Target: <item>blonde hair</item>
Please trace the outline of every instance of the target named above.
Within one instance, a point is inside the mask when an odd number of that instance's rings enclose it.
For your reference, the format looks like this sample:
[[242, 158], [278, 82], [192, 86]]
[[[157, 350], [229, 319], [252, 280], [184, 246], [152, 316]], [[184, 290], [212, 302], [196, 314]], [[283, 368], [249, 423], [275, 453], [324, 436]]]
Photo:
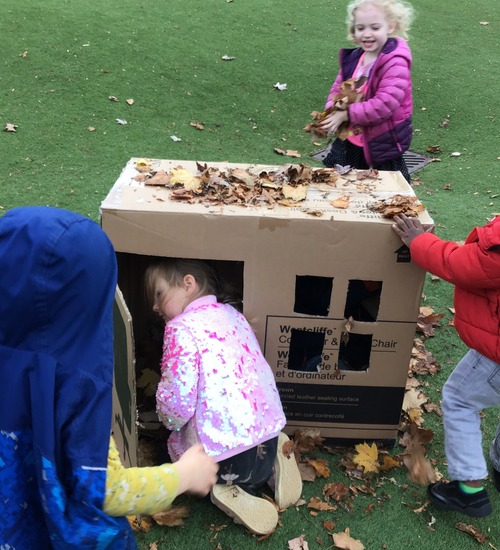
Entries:
[[193, 276], [199, 287], [199, 291], [193, 300], [199, 297], [212, 294], [216, 296], [219, 302], [226, 303], [231, 305], [240, 311], [242, 310], [242, 304], [241, 299], [236, 291], [227, 282], [220, 279], [216, 271], [206, 262], [202, 260], [175, 258], [162, 258], [156, 260], [148, 266], [144, 275], [144, 289], [147, 303], [150, 307], [154, 306], [156, 282], [159, 277], [164, 278], [169, 287], [177, 287], [182, 286], [184, 277], [189, 274]]
[[405, 39], [409, 38], [407, 32], [409, 29], [414, 16], [414, 9], [410, 4], [402, 0], [353, 0], [348, 4], [347, 11], [347, 17], [346, 21], [348, 30], [347, 40], [354, 41], [354, 36], [355, 14], [357, 9], [368, 5], [372, 5], [384, 11], [388, 22], [394, 24], [395, 29], [393, 35], [399, 35]]

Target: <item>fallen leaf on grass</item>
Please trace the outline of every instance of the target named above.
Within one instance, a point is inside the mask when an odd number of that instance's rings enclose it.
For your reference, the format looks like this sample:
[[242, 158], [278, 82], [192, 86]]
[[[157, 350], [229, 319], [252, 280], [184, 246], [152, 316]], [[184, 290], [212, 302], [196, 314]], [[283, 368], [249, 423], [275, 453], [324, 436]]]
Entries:
[[28, 55], [28, 50], [26, 50], [24, 51], [18, 55], [24, 58], [26, 58]]
[[223, 60], [227, 61], [234, 60], [235, 58], [234, 56], [224, 55], [220, 58]]
[[339, 481], [338, 483], [331, 483], [324, 486], [323, 491], [324, 495], [328, 498], [333, 498], [337, 503], [344, 499], [349, 495], [349, 487]]
[[353, 462], [358, 465], [363, 467], [365, 473], [374, 472], [379, 472], [378, 453], [378, 448], [374, 442], [371, 446], [366, 443], [362, 443], [355, 446], [356, 454], [353, 459]]
[[311, 482], [315, 480], [317, 476], [316, 470], [315, 470], [313, 466], [308, 463], [301, 462], [298, 464], [299, 472], [300, 472], [302, 481], [307, 481]]
[[202, 131], [206, 128], [205, 127], [203, 122], [190, 122], [189, 125], [197, 129], [198, 130]]
[[309, 547], [304, 535], [301, 535], [301, 536], [294, 539], [289, 540], [288, 543], [288, 549], [291, 550], [309, 550]]
[[143, 516], [135, 515], [133, 516], [127, 516], [127, 519], [133, 531], [138, 532], [149, 532], [153, 528], [154, 524], [153, 519], [149, 516]]
[[16, 131], [18, 127], [16, 124], [8, 123], [6, 123], [4, 127], [4, 131], [9, 132], [16, 132]]
[[358, 540], [351, 537], [349, 528], [346, 528], [345, 532], [337, 533], [333, 534], [332, 536], [335, 547], [346, 550], [365, 550], [365, 546]]
[[177, 506], [173, 506], [161, 512], [152, 515], [153, 520], [159, 525], [164, 525], [170, 527], [180, 526], [184, 524], [184, 518], [189, 517], [189, 508], [185, 505], [181, 505]]
[[274, 86], [274, 88], [278, 89], [279, 91], [283, 91], [287, 89], [287, 85], [288, 84], [284, 83], [277, 82]]
[[291, 157], [299, 158], [302, 156], [301, 155], [298, 151], [294, 150], [284, 150], [279, 148], [275, 148], [274, 151], [278, 154]]
[[108, 99], [113, 102], [117, 102], [120, 100], [115, 96], [108, 96]]
[[136, 101], [132, 98], [130, 98], [125, 101], [129, 106], [132, 106], [135, 102]]
[[94, 127], [89, 127], [86, 129], [90, 132], [93, 132], [97, 129]]
[[484, 534], [480, 532], [478, 528], [470, 524], [466, 524], [462, 522], [458, 522], [460, 523], [455, 524], [455, 528], [460, 531], [470, 535], [471, 536], [476, 539], [476, 541], [482, 544], [488, 541], [488, 538]]
[[314, 460], [309, 459], [308, 462], [315, 470], [318, 476], [325, 478], [329, 477], [331, 473], [330, 469], [329, 464], [326, 460], [317, 458], [319, 459], [312, 459]]
[[426, 150], [431, 153], [435, 154], [442, 153], [443, 151], [440, 145], [433, 145], [432, 146], [428, 146]]
[[182, 141], [181, 138], [180, 138], [175, 135], [171, 135], [170, 138], [171, 140], [175, 142], [179, 142]]
[[326, 502], [322, 501], [319, 497], [311, 497], [307, 507], [310, 508], [321, 511], [332, 511], [337, 509], [337, 507], [331, 505]]
[[120, 125], [126, 125], [128, 124], [127, 120], [118, 118], [117, 117], [116, 122]]

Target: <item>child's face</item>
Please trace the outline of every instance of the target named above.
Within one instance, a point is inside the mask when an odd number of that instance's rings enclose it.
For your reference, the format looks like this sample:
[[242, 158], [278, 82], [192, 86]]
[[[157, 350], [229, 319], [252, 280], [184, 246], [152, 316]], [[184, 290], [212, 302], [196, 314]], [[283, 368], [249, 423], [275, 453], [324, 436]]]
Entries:
[[156, 313], [166, 321], [168, 321], [181, 314], [190, 301], [190, 296], [188, 291], [185, 286], [170, 286], [164, 278], [160, 277], [159, 276], [155, 284], [153, 311]]
[[395, 28], [394, 24], [387, 21], [386, 13], [382, 9], [371, 4], [369, 4], [357, 9], [355, 13], [354, 28], [354, 36], [356, 44], [362, 48], [366, 52], [374, 56], [378, 55], [390, 35], [394, 32]]

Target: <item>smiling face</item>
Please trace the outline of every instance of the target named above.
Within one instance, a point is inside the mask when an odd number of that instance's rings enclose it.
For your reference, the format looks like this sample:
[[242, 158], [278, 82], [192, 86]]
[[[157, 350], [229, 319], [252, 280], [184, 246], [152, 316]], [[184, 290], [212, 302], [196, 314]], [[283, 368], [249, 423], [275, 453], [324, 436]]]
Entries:
[[383, 9], [371, 4], [368, 4], [355, 10], [354, 27], [353, 31], [355, 43], [363, 49], [370, 57], [375, 58], [380, 52], [388, 38], [395, 31], [395, 25], [389, 22]]
[[164, 278], [160, 276], [156, 280], [154, 288], [154, 296], [153, 311], [159, 315], [166, 322], [181, 314], [192, 299], [192, 295], [189, 285], [184, 284], [180, 286], [169, 285]]

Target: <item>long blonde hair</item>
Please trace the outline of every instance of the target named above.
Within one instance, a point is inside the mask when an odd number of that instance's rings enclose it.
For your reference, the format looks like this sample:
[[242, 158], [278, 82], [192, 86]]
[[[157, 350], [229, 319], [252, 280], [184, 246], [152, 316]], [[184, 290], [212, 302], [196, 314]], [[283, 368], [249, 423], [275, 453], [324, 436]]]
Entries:
[[354, 41], [354, 36], [355, 14], [356, 10], [367, 5], [372, 5], [383, 10], [386, 16], [388, 22], [393, 23], [395, 27], [393, 34], [408, 39], [408, 31], [413, 20], [414, 14], [414, 9], [409, 3], [402, 0], [352, 0], [347, 7], [347, 17], [346, 21], [348, 30], [347, 40]]

